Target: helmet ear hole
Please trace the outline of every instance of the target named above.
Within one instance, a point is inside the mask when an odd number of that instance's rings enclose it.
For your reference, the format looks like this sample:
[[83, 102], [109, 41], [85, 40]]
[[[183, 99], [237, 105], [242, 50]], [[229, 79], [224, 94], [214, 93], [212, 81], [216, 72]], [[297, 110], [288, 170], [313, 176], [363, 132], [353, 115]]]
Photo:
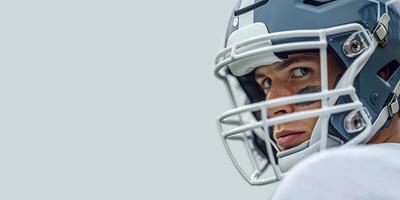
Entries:
[[383, 67], [377, 72], [377, 74], [382, 80], [387, 81], [391, 78], [395, 71], [400, 67], [400, 63], [396, 60], [392, 60]]

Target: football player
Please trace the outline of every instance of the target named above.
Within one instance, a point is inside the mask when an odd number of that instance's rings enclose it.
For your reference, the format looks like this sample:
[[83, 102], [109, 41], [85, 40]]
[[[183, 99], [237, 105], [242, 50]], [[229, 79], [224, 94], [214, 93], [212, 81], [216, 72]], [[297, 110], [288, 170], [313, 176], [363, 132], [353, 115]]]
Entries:
[[[263, 185], [283, 180], [274, 196], [275, 199], [400, 199], [400, 193], [395, 190], [395, 181], [400, 178], [400, 163], [395, 155], [400, 153], [399, 101], [400, 85], [400, 1], [396, 0], [240, 0], [232, 13], [228, 26], [224, 49], [219, 52], [215, 61], [215, 75], [225, 83], [233, 108], [218, 117], [219, 129], [229, 156], [242, 176], [252, 185]], [[237, 157], [231, 143], [233, 141], [242, 141], [252, 167], [250, 171], [241, 165], [243, 159]]]

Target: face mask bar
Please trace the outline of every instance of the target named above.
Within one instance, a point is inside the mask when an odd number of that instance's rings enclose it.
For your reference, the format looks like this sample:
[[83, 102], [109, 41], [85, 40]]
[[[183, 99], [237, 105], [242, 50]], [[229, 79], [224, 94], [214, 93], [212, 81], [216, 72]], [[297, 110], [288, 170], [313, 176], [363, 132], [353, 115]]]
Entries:
[[[216, 58], [216, 68], [214, 72], [217, 77], [223, 80], [228, 90], [234, 109], [227, 111], [220, 116], [217, 121], [224, 145], [232, 162], [245, 180], [252, 185], [262, 185], [278, 181], [284, 176], [278, 165], [275, 161], [272, 149], [274, 143], [269, 136], [269, 127], [277, 124], [314, 117], [319, 117], [320, 129], [317, 131], [321, 134], [319, 144], [320, 150], [325, 149], [327, 145], [328, 129], [328, 122], [330, 115], [348, 111], [358, 111], [366, 123], [364, 130], [350, 142], [343, 146], [349, 146], [360, 142], [370, 135], [371, 123], [358, 98], [352, 85], [355, 77], [368, 60], [373, 53], [377, 45], [368, 31], [358, 24], [348, 24], [327, 29], [313, 30], [304, 30], [280, 32], [260, 36], [234, 44], [221, 51]], [[309, 49], [319, 49], [320, 56], [321, 80], [321, 91], [316, 93], [296, 95], [295, 98], [289, 96], [238, 107], [237, 102], [233, 94], [231, 85], [228, 79], [229, 74], [226, 67], [231, 64], [244, 59], [248, 59], [254, 56], [258, 56], [270, 52], [284, 52], [296, 50], [306, 50]], [[328, 90], [327, 75], [327, 36], [347, 32], [355, 32], [360, 34], [352, 37], [363, 38], [363, 50], [345, 73], [334, 90]], [[243, 170], [232, 153], [227, 141], [233, 138], [239, 138], [245, 143], [247, 137], [243, 137], [243, 132], [249, 133], [255, 129], [262, 129], [264, 133], [264, 137], [269, 160], [273, 171], [273, 176], [265, 179], [258, 179], [267, 167], [253, 162], [254, 171], [249, 175]], [[267, 118], [267, 109], [282, 105], [293, 104], [311, 101], [321, 101], [321, 107], [317, 109], [302, 111], [271, 118]], [[269, 40], [287, 38], [300, 38], [304, 37], [315, 37], [320, 39], [317, 41], [310, 41], [296, 42], [260, 47], [252, 49], [251, 47]], [[242, 117], [243, 113], [256, 112], [261, 112], [261, 121], [245, 122]], [[349, 103], [334, 105], [338, 97], [347, 95], [353, 100]], [[225, 130], [222, 126], [228, 124], [232, 125], [234, 121], [238, 126], [229, 130]], [[250, 152], [249, 157], [255, 155]], [[236, 121], [231, 119], [236, 117]]]

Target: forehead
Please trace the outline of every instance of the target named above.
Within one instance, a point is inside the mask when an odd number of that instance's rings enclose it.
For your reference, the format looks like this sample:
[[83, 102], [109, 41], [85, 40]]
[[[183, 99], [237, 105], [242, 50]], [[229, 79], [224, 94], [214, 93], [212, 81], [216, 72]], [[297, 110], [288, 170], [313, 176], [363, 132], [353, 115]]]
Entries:
[[301, 53], [297, 54], [290, 54], [287, 59], [281, 62], [278, 62], [267, 65], [264, 65], [256, 68], [255, 73], [262, 73], [270, 71], [279, 71], [293, 64], [304, 62], [314, 63], [318, 65], [319, 65], [320, 61], [319, 54], [317, 53]]

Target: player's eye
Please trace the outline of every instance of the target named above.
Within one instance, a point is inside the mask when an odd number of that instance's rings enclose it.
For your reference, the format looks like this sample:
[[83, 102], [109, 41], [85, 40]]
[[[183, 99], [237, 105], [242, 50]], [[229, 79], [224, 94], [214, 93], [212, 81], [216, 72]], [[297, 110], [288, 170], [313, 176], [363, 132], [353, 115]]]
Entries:
[[262, 89], [267, 90], [271, 87], [272, 82], [270, 78], [267, 78], [263, 80], [261, 84]]
[[304, 67], [300, 67], [293, 69], [291, 73], [291, 78], [299, 78], [304, 76], [310, 73], [311, 71], [311, 69]]

